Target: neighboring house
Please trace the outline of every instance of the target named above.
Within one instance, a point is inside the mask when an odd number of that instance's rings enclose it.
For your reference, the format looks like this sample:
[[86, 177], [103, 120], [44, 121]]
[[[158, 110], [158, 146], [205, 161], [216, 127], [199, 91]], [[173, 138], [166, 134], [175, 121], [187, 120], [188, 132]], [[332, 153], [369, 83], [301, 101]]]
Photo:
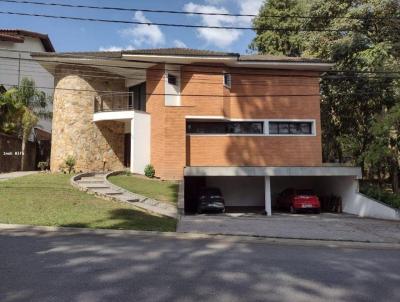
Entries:
[[351, 199], [357, 191], [357, 179], [362, 176], [359, 168], [330, 166], [322, 163], [319, 83], [321, 73], [328, 70], [332, 65], [321, 60], [263, 55], [242, 55], [230, 53], [175, 48], [125, 51], [118, 52], [54, 53], [31, 54], [42, 66], [55, 76], [55, 83], [51, 164], [52, 171], [60, 170], [67, 156], [72, 154], [76, 159], [76, 171], [120, 170], [129, 167], [132, 172], [142, 174], [146, 164], [153, 164], [157, 176], [163, 179], [185, 179], [185, 204], [180, 205], [187, 211], [194, 210], [194, 197], [198, 188], [206, 185], [220, 187], [229, 207], [263, 207], [271, 215], [271, 206], [279, 192], [288, 187], [313, 188], [321, 195], [336, 194], [342, 196], [345, 208], [351, 205]]
[[[44, 34], [17, 29], [0, 29], [0, 84], [7, 89], [17, 85], [22, 78], [27, 77], [33, 79], [37, 87], [44, 91], [47, 95], [51, 97], [53, 93], [54, 79], [52, 75], [39, 64], [32, 60], [29, 52], [55, 52], [54, 48], [48, 36]], [[40, 120], [37, 126], [46, 131], [51, 133], [51, 120]], [[49, 108], [51, 109], [51, 103]]]

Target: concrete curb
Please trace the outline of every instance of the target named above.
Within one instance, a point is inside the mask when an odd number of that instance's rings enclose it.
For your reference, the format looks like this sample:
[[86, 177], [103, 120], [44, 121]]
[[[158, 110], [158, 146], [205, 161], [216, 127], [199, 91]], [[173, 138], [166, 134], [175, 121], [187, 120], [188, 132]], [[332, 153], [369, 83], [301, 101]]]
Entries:
[[160, 232], [156, 231], [119, 230], [107, 229], [98, 229], [78, 228], [66, 227], [44, 226], [23, 225], [13, 224], [0, 224], [0, 236], [6, 233], [12, 232], [16, 236], [24, 236], [20, 233], [37, 233], [34, 235], [50, 235], [54, 233], [67, 236], [90, 235], [113, 237], [131, 236], [140, 237], [146, 237], [153, 236], [166, 239], [170, 238], [184, 240], [200, 240], [205, 239], [229, 242], [234, 243], [266, 243], [280, 245], [309, 246], [314, 246], [334, 248], [381, 249], [400, 249], [400, 244], [392, 243], [365, 242], [355, 241], [331, 240], [320, 240], [301, 238], [286, 238], [259, 236], [237, 235], [229, 235], [193, 233]]

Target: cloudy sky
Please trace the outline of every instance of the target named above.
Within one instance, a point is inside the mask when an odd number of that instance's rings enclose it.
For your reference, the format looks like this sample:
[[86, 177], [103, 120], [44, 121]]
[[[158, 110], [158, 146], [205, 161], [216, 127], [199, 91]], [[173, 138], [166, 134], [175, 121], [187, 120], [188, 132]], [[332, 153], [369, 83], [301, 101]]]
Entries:
[[[245, 53], [251, 40], [254, 36], [254, 32], [247, 30], [229, 30], [200, 28], [196, 29], [163, 27], [154, 25], [136, 25], [101, 23], [46, 19], [34, 17], [0, 15], [0, 28], [17, 28], [40, 32], [49, 34], [57, 51], [111, 50], [171, 47], [184, 47], [219, 50]], [[16, 4], [0, 3], [0, 10], [46, 14], [111, 19], [131, 20], [143, 22], [193, 24], [215, 26], [251, 26], [251, 18], [247, 17], [212, 16], [161, 14], [138, 12], [101, 11], [97, 10], [47, 7], [23, 4]], [[87, 0], [83, 1], [73, 0], [53, 0], [44, 2], [54, 2], [103, 6], [132, 7], [146, 9], [175, 10], [181, 10], [189, 12], [204, 12], [250, 14], [256, 14], [264, 0], [132, 0]]]

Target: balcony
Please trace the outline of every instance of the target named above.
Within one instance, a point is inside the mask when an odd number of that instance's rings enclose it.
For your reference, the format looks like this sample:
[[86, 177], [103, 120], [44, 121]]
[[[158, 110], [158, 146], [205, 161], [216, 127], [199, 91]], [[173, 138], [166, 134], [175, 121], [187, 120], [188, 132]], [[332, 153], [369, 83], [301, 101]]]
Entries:
[[95, 97], [94, 102], [94, 111], [93, 120], [94, 122], [103, 121], [125, 121], [132, 120], [135, 114], [142, 113], [146, 114], [145, 111], [145, 96], [138, 95], [133, 91], [131, 92], [116, 92], [106, 93]]
[[94, 113], [105, 112], [122, 111], [126, 111], [135, 110], [134, 105], [132, 101], [134, 98], [134, 92], [120, 92], [122, 93], [114, 92], [111, 93], [103, 94], [95, 97], [94, 102]]

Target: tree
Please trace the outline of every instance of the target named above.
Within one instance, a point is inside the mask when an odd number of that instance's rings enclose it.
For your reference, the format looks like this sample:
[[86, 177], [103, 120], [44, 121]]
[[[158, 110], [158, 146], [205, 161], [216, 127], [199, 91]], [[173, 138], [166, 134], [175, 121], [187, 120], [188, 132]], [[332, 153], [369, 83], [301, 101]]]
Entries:
[[[301, 19], [288, 17], [288, 16], [301, 14], [306, 11], [304, 1], [294, 0], [270, 0], [265, 2], [256, 18], [254, 18], [253, 25], [256, 32], [256, 36], [250, 45], [250, 50], [255, 50], [263, 54], [281, 55], [292, 56], [297, 56], [301, 55], [303, 48], [303, 42], [298, 32], [294, 31], [274, 31], [264, 30], [270, 28], [288, 29], [299, 30], [303, 25], [304, 21]], [[282, 16], [281, 18], [269, 17], [272, 16]]]
[[371, 165], [372, 168], [380, 172], [382, 169], [387, 170], [391, 174], [392, 182], [392, 189], [394, 193], [399, 193], [399, 180], [400, 158], [400, 103], [398, 103], [387, 112], [382, 113], [378, 115], [372, 126], [372, 133], [374, 134], [374, 138], [368, 150], [366, 151], [365, 156], [366, 162]]
[[4, 93], [1, 100], [2, 107], [6, 106], [8, 111], [12, 113], [8, 118], [8, 120], [12, 120], [13, 127], [12, 131], [17, 131], [22, 140], [21, 152], [22, 150], [21, 165], [21, 170], [25, 170], [26, 156], [26, 147], [29, 136], [31, 133], [33, 128], [38, 122], [40, 118], [51, 118], [51, 113], [47, 109], [49, 100], [44, 92], [37, 89], [34, 80], [23, 78], [19, 86], [11, 89]]

